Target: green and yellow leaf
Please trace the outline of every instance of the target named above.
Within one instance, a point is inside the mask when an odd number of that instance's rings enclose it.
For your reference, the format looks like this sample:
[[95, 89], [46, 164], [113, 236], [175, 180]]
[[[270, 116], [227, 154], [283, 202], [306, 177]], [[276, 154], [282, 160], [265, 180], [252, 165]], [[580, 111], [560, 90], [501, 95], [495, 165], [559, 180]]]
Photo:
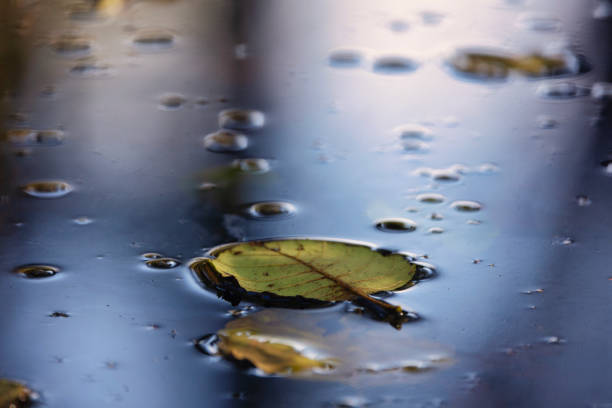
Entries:
[[410, 285], [415, 278], [416, 266], [407, 259], [405, 255], [374, 250], [368, 246], [348, 242], [307, 239], [281, 239], [283, 240], [256, 241], [228, 244], [209, 251], [211, 258], [200, 258], [192, 263], [191, 268], [206, 285], [216, 290], [219, 295], [234, 304], [243, 299], [255, 300], [274, 306], [305, 307], [309, 300], [321, 302], [332, 302], [348, 300], [355, 300], [398, 328], [408, 315], [399, 308], [370, 295], [377, 292], [396, 290]]

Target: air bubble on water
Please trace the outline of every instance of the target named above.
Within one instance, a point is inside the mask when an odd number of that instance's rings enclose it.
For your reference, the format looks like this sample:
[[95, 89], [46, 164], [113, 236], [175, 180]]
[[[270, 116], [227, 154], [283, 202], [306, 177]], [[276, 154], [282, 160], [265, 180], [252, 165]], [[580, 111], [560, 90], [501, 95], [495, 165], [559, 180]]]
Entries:
[[591, 96], [595, 101], [600, 102], [608, 102], [612, 100], [612, 83], [608, 82], [597, 82], [592, 85], [591, 91]]
[[328, 62], [330, 66], [338, 68], [352, 68], [360, 66], [363, 62], [364, 58], [363, 54], [360, 50], [345, 48], [341, 48], [330, 51], [328, 59]]
[[571, 245], [575, 243], [575, 240], [569, 237], [568, 237], [560, 239], [560, 244], [566, 246], [567, 246]]
[[20, 146], [55, 146], [63, 143], [64, 137], [64, 133], [59, 130], [38, 130], [23, 128], [9, 129], [5, 134], [5, 140], [9, 143]]
[[536, 93], [539, 97], [547, 99], [570, 99], [583, 96], [588, 94], [589, 90], [585, 87], [579, 86], [572, 82], [552, 82], [554, 83], [547, 82], [539, 85], [536, 90]]
[[558, 126], [558, 122], [553, 118], [549, 116], [545, 115], [539, 115], [536, 119], [537, 126], [541, 129], [552, 129], [557, 127]]
[[598, 0], [595, 8], [593, 11], [593, 18], [600, 20], [608, 19], [612, 18], [612, 0]]
[[197, 340], [196, 344], [196, 348], [205, 354], [212, 356], [218, 355], [219, 351], [218, 347], [219, 337], [215, 334], [209, 334]]
[[579, 206], [583, 207], [590, 206], [592, 203], [591, 199], [588, 196], [584, 195], [579, 195], [576, 197], [576, 201]]
[[428, 232], [431, 234], [440, 234], [444, 232], [444, 229], [440, 227], [432, 227], [428, 229]]
[[483, 206], [479, 203], [475, 201], [461, 200], [457, 201], [455, 201], [451, 204], [451, 208], [461, 212], [473, 212], [480, 211], [482, 207]]
[[430, 219], [432, 220], [439, 221], [444, 219], [444, 216], [442, 214], [438, 213], [433, 213], [430, 215]]
[[89, 40], [77, 34], [66, 34], [59, 37], [51, 43], [51, 48], [57, 53], [63, 56], [76, 57], [81, 57], [89, 54], [92, 48], [91, 43]]
[[182, 263], [176, 259], [170, 258], [157, 258], [155, 259], [150, 259], [144, 263], [150, 268], [157, 269], [171, 269], [178, 266]]
[[206, 135], [203, 140], [204, 147], [208, 150], [212, 152], [224, 153], [225, 152], [235, 152], [245, 150], [248, 146], [249, 141], [246, 135], [229, 130], [219, 130], [219, 131]]
[[537, 32], [558, 32], [561, 28], [561, 21], [557, 18], [551, 15], [543, 13], [527, 13], [520, 16], [517, 21], [518, 26], [524, 29]]
[[173, 34], [167, 31], [163, 30], [148, 29], [142, 31], [135, 36], [132, 41], [137, 48], [144, 51], [159, 51], [168, 49], [174, 46], [175, 38]]
[[445, 202], [446, 198], [444, 195], [436, 193], [423, 193], [425, 194], [421, 194], [417, 195], [416, 200], [426, 203], [432, 203], [432, 204]]
[[71, 185], [63, 181], [34, 181], [22, 187], [22, 190], [26, 195], [37, 198], [57, 198], [62, 197], [70, 193], [74, 189]]
[[405, 218], [398, 218], [386, 218], [380, 219], [375, 222], [375, 227], [381, 231], [390, 232], [411, 232], [417, 230], [417, 223], [412, 220]]
[[240, 109], [228, 109], [221, 111], [218, 115], [218, 122], [220, 128], [239, 130], [253, 130], [262, 128], [266, 122], [264, 113], [258, 110]]
[[270, 169], [270, 164], [268, 160], [260, 158], [246, 158], [244, 159], [237, 159], [232, 162], [232, 167], [239, 169], [240, 171], [255, 174], [267, 173]]
[[270, 201], [266, 202], [261, 202], [255, 203], [248, 207], [246, 211], [248, 215], [254, 218], [275, 218], [292, 215], [296, 213], [296, 207], [292, 204], [288, 202], [278, 201]]
[[387, 55], [385, 56], [380, 56], [374, 60], [373, 67], [374, 72], [382, 74], [401, 74], [413, 72], [417, 69], [419, 64], [414, 59], [407, 57], [396, 55]]
[[22, 276], [26, 278], [33, 279], [38, 279], [51, 277], [57, 274], [61, 270], [57, 267], [49, 265], [37, 264], [26, 265], [20, 266], [14, 269], [13, 272]]
[[78, 217], [77, 217], [72, 220], [73, 222], [74, 223], [78, 225], [87, 225], [93, 223], [93, 219], [90, 218], [86, 216], [80, 216]]
[[183, 95], [176, 93], [167, 93], [162, 95], [159, 99], [159, 103], [158, 107], [163, 110], [171, 111], [179, 109], [184, 106], [187, 100]]

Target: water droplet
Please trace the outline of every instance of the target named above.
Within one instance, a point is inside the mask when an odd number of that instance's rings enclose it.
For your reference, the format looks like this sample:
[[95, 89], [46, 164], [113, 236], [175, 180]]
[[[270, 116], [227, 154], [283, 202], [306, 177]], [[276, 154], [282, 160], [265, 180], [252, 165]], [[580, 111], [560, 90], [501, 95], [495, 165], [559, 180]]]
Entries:
[[233, 309], [229, 310], [227, 314], [232, 317], [237, 317], [235, 318], [247, 316], [249, 314], [255, 311], [257, 309], [253, 306], [251, 305], [247, 305], [236, 309]]
[[81, 216], [73, 219], [73, 222], [78, 225], [87, 225], [93, 223], [93, 219], [90, 218], [86, 216]]
[[144, 263], [149, 267], [155, 269], [171, 269], [178, 266], [182, 263], [176, 259], [170, 258], [158, 258], [154, 259], [150, 259]]
[[207, 355], [214, 356], [219, 354], [218, 345], [219, 339], [216, 334], [209, 334], [199, 339], [196, 343], [196, 347], [202, 352]]
[[243, 130], [252, 130], [262, 128], [265, 123], [265, 117], [263, 113], [257, 110], [235, 109], [228, 109], [220, 112], [218, 116], [219, 127], [228, 129]]
[[133, 44], [143, 51], [157, 51], [171, 48], [174, 43], [174, 35], [166, 31], [160, 30], [146, 30], [139, 33], [133, 40]]
[[558, 337], [559, 336], [549, 336], [542, 339], [546, 344], [557, 345], [563, 344], [566, 343], [566, 340]]
[[561, 22], [559, 19], [547, 14], [539, 13], [527, 13], [529, 14], [524, 14], [519, 17], [517, 22], [520, 27], [531, 31], [542, 32], [556, 32], [560, 30], [561, 26]]
[[444, 218], [444, 216], [442, 214], [438, 213], [433, 213], [430, 215], [430, 219], [433, 220], [437, 221], [445, 219]]
[[234, 48], [234, 55], [236, 59], [243, 60], [249, 57], [249, 53], [247, 44], [243, 43], [240, 44], [237, 44]]
[[406, 218], [386, 218], [378, 220], [375, 224], [376, 228], [382, 231], [391, 232], [411, 232], [416, 230], [417, 226], [416, 222]]
[[57, 267], [48, 265], [34, 264], [29, 265], [24, 265], [16, 268], [13, 272], [21, 275], [26, 278], [32, 279], [36, 279], [52, 277], [61, 270]]
[[210, 102], [209, 98], [205, 97], [198, 97], [197, 99], [196, 97], [195, 104], [199, 107], [201, 108], [205, 107], [210, 104]]
[[150, 260], [155, 259], [159, 259], [163, 258], [163, 255], [159, 253], [152, 252], [148, 252], [141, 255], [142, 258]]
[[262, 202], [256, 203], [247, 208], [247, 212], [251, 217], [256, 218], [277, 218], [280, 216], [288, 216], [292, 215], [296, 213], [296, 209], [294, 205], [288, 202], [276, 201], [272, 201], [268, 202]]
[[612, 175], [612, 159], [608, 159], [601, 162], [600, 165], [605, 168], [604, 169], [605, 173], [609, 175]]
[[87, 60], [79, 61], [70, 69], [70, 73], [84, 78], [98, 78], [107, 76], [111, 75], [111, 69], [110, 65], [101, 63], [93, 59], [89, 59]]
[[580, 195], [576, 197], [577, 204], [582, 207], [590, 206], [592, 203], [591, 199], [588, 196], [584, 195]]
[[418, 67], [418, 63], [414, 60], [408, 57], [396, 56], [391, 55], [389, 56], [382, 56], [377, 58], [374, 62], [373, 66], [373, 70], [378, 73], [385, 74], [396, 74], [409, 73], [415, 71]]
[[409, 25], [406, 21], [400, 20], [394, 20], [389, 23], [389, 28], [394, 32], [398, 33], [407, 31], [409, 29]]
[[423, 176], [427, 176], [437, 181], [452, 182], [459, 181], [461, 177], [461, 174], [468, 169], [461, 165], [454, 165], [447, 168], [436, 169], [432, 168], [419, 168], [415, 170], [415, 174]]
[[50, 314], [49, 317], [58, 318], [68, 318], [71, 316], [67, 313], [57, 311]]
[[612, 83], [606, 82], [597, 82], [592, 85], [591, 91], [591, 97], [599, 102], [604, 102], [612, 100]]
[[465, 222], [469, 225], [479, 225], [483, 222], [482, 221], [474, 219], [470, 219]]
[[473, 212], [480, 211], [482, 207], [480, 203], [473, 201], [469, 201], [466, 200], [462, 201], [455, 201], [451, 203], [451, 207], [458, 211], [465, 212]]
[[237, 159], [232, 162], [232, 166], [244, 172], [259, 174], [267, 172], [270, 170], [270, 164], [268, 160], [259, 158], [247, 158], [245, 159]]
[[61, 55], [73, 57], [83, 56], [88, 55], [91, 51], [91, 44], [89, 40], [85, 38], [78, 35], [72, 34], [67, 34], [60, 37], [51, 43], [51, 47], [55, 52]]
[[416, 213], [420, 210], [418, 208], [414, 207], [409, 207], [405, 208], [405, 211], [412, 213]]
[[598, 0], [597, 5], [593, 11], [593, 17], [600, 20], [612, 18], [612, 1], [608, 0]]
[[168, 93], [161, 96], [159, 100], [160, 104], [159, 103], [159, 108], [163, 110], [176, 110], [182, 107], [186, 103], [186, 99], [183, 95], [179, 94], [172, 93]]
[[577, 85], [572, 82], [556, 82], [554, 83], [546, 83], [540, 84], [536, 90], [536, 94], [542, 98], [553, 99], [569, 99], [583, 96], [588, 94], [588, 89]]
[[537, 124], [540, 129], [552, 129], [557, 127], [558, 123], [555, 119], [549, 116], [543, 115], [539, 115], [536, 120]]
[[73, 187], [67, 183], [62, 181], [37, 181], [29, 183], [22, 188], [22, 191], [26, 194], [32, 197], [41, 198], [57, 198], [62, 197], [70, 193], [73, 189]]
[[337, 401], [334, 407], [341, 408], [361, 408], [370, 406], [371, 402], [365, 398], [361, 396], [346, 396]]
[[357, 50], [351, 49], [337, 49], [330, 52], [328, 61], [330, 66], [341, 68], [352, 68], [360, 66], [362, 63], [364, 58], [361, 52]]
[[248, 139], [245, 135], [229, 130], [219, 130], [219, 131], [206, 135], [203, 140], [204, 145], [206, 149], [212, 152], [233, 152], [245, 150], [248, 146]]
[[440, 227], [432, 227], [428, 229], [428, 232], [431, 234], [440, 234], [444, 232], [444, 229]]
[[203, 192], [213, 190], [219, 187], [215, 183], [207, 182], [202, 182], [198, 187], [199, 190]]
[[540, 294], [544, 292], [545, 291], [541, 288], [537, 288], [537, 289], [523, 291], [523, 292], [521, 293], [530, 295], [533, 294]]
[[423, 11], [422, 13], [421, 11], [421, 16], [422, 22], [426, 25], [435, 25], [439, 24], [443, 21], [444, 17], [444, 15], [440, 13], [433, 11]]
[[574, 239], [567, 237], [565, 238], [563, 238], [560, 242], [560, 244], [566, 246], [571, 245], [575, 242]]
[[441, 203], [445, 201], [446, 197], [441, 194], [433, 193], [426, 193], [418, 195], [417, 195], [416, 199], [421, 202], [428, 203]]
[[33, 146], [37, 145], [42, 146], [53, 146], [61, 144], [64, 138], [64, 132], [57, 130], [36, 130], [23, 128], [9, 129], [5, 134], [5, 140], [10, 143], [16, 145]]

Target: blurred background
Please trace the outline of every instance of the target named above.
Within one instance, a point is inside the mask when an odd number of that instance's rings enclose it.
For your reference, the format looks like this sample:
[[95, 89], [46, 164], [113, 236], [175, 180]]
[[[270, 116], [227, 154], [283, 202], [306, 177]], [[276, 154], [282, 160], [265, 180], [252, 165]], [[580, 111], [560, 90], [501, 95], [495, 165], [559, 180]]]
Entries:
[[[612, 239], [612, 143], [610, 136], [612, 2], [576, 0], [355, 1], [219, 0], [7, 0], [0, 2], [0, 238], [2, 242], [0, 293], [4, 309], [0, 317], [0, 378], [20, 381], [39, 394], [39, 404], [51, 407], [162, 406], [425, 407], [523, 406], [612, 407], [612, 270], [609, 265]], [[392, 297], [393, 302], [423, 317], [399, 331], [367, 318], [349, 319], [365, 340], [363, 348], [384, 349], [387, 340], [433, 344], [451, 353], [453, 363], [424, 372], [376, 373], [338, 380], [302, 379], [263, 375], [198, 351], [193, 342], [244, 313], [202, 288], [188, 268], [189, 260], [222, 243], [252, 239], [299, 236], [361, 240], [383, 248], [414, 253], [436, 268], [436, 276]], [[204, 138], [220, 129], [219, 113], [228, 109], [257, 109], [264, 123], [244, 129], [245, 140]], [[346, 322], [345, 304], [324, 309], [298, 312], [305, 321]], [[263, 200], [290, 204], [283, 216], [253, 214], [248, 207]], [[408, 219], [418, 226], [400, 233], [376, 229], [376, 222], [387, 217]], [[158, 268], [148, 267], [142, 254], [154, 252], [173, 259]]]

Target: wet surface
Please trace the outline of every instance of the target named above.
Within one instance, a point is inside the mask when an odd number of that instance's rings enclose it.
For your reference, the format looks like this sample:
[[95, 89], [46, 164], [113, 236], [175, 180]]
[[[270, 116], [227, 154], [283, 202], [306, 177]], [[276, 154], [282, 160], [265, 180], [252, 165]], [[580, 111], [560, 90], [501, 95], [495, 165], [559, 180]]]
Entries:
[[[612, 403], [610, 346], [612, 273], [609, 268], [612, 215], [609, 85], [612, 75], [608, 40], [612, 34], [609, 2], [500, 1], [441, 2], [325, 2], [108, 1], [76, 3], [56, 0], [0, 4], [0, 72], [2, 142], [0, 162], [0, 236], [2, 243], [0, 294], [6, 307], [0, 318], [0, 377], [23, 382], [49, 407], [165, 406], [267, 406], [328, 407], [346, 403], [386, 407], [427, 406], [605, 406]], [[422, 317], [403, 326], [401, 336], [438, 344], [453, 351], [453, 365], [423, 375], [406, 372], [405, 382], [349, 383], [262, 377], [199, 351], [193, 343], [244, 314], [198, 285], [187, 263], [210, 248], [233, 241], [289, 236], [329, 237], [370, 242], [379, 247], [425, 256], [438, 270], [433, 279], [390, 296], [393, 303]], [[506, 75], [501, 82], [457, 75], [448, 65], [448, 55], [465, 48], [508, 50], [519, 56], [565, 49], [588, 60], [589, 70], [565, 72], [563, 77]], [[202, 138], [227, 125], [248, 137], [247, 149], [221, 153], [205, 149]], [[298, 210], [290, 216], [254, 218], [243, 210], [261, 202], [291, 203]], [[409, 217], [419, 228], [409, 233], [387, 233], [373, 227], [379, 219]], [[301, 313], [301, 318], [328, 321], [361, 311], [342, 305]], [[397, 333], [390, 325], [361, 317], [352, 329], [371, 336]], [[39, 265], [59, 269], [51, 278], [27, 279], [16, 268]], [[456, 211], [450, 204], [459, 201], [481, 204], [478, 212]], [[441, 204], [417, 199], [420, 194], [443, 194]], [[244, 109], [259, 116], [240, 115], [226, 120], [228, 109]], [[218, 181], [210, 175], [229, 169], [240, 171]], [[29, 190], [52, 198], [29, 197], [23, 186], [35, 186]], [[145, 262], [161, 262], [171, 269], [152, 269]]]

